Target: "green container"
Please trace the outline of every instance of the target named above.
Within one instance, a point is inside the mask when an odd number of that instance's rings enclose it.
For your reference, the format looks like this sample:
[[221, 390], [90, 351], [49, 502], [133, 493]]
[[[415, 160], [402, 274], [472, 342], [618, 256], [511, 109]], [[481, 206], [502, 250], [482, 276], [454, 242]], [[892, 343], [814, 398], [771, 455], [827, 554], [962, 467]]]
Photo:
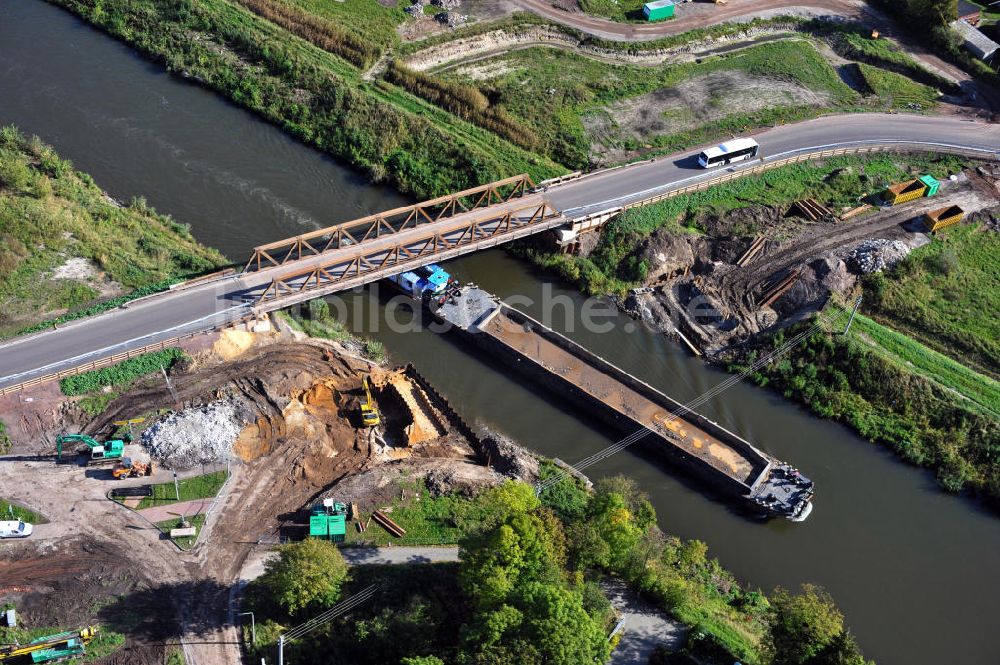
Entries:
[[647, 21], [651, 22], [671, 18], [674, 16], [675, 8], [674, 0], [657, 0], [643, 4], [643, 14]]
[[928, 197], [936, 195], [940, 186], [940, 182], [930, 175], [922, 175], [919, 179], [922, 183], [926, 185], [927, 189], [924, 196]]

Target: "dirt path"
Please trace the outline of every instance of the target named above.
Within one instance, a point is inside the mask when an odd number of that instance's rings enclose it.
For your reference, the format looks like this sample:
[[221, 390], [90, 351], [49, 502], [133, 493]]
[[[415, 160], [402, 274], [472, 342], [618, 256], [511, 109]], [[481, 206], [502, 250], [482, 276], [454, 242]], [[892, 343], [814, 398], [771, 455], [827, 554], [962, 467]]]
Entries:
[[156, 523], [179, 517], [179, 515], [191, 516], [206, 512], [213, 502], [214, 498], [207, 498], [184, 501], [138, 510], [139, 515], [151, 522]]
[[615, 41], [648, 41], [730, 21], [748, 20], [754, 17], [785, 14], [810, 15], [834, 14], [840, 16], [859, 17], [862, 3], [852, 0], [808, 0], [804, 3], [791, 0], [730, 0], [727, 5], [716, 5], [711, 12], [691, 12], [685, 15], [688, 5], [679, 5], [677, 18], [665, 22], [652, 24], [637, 24], [621, 23], [588, 15], [581, 12], [570, 12], [558, 9], [544, 0], [513, 0], [515, 5], [552, 21], [596, 36]]
[[422, 563], [457, 562], [459, 558], [459, 546], [428, 547], [424, 546], [394, 546], [392, 547], [346, 547], [341, 549], [342, 554], [349, 565], [394, 565]]

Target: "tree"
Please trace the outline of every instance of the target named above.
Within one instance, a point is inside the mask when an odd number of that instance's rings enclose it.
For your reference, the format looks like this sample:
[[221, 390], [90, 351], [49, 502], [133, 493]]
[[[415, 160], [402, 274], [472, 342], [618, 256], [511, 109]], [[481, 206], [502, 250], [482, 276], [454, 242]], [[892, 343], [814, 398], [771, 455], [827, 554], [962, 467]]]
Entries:
[[435, 656], [419, 656], [415, 657], [406, 657], [400, 660], [400, 665], [444, 665], [444, 662], [439, 658]]
[[279, 547], [279, 557], [267, 561], [264, 574], [259, 581], [269, 592], [270, 597], [283, 609], [291, 615], [311, 607], [328, 607], [338, 600], [342, 585], [348, 578], [347, 565], [337, 547], [330, 542], [311, 539]]
[[793, 594], [778, 586], [770, 600], [775, 612], [772, 634], [776, 656], [775, 664], [801, 665], [807, 663], [835, 641], [844, 629], [842, 613], [837, 609], [830, 595], [820, 587], [803, 583], [800, 594]]

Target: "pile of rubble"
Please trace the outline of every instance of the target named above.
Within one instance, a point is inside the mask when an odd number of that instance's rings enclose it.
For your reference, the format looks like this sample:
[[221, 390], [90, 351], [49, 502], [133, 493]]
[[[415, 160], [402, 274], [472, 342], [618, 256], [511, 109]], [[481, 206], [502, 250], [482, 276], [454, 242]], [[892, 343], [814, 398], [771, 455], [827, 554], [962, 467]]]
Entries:
[[229, 401], [219, 401], [207, 405], [173, 413], [149, 427], [142, 435], [141, 442], [147, 449], [152, 457], [168, 468], [179, 469], [191, 468], [198, 465], [222, 462], [231, 456], [233, 444], [243, 428], [244, 423], [235, 404]]
[[850, 262], [856, 271], [862, 274], [868, 274], [881, 271], [892, 267], [904, 259], [910, 250], [906, 244], [898, 240], [868, 239], [854, 249], [850, 256]]

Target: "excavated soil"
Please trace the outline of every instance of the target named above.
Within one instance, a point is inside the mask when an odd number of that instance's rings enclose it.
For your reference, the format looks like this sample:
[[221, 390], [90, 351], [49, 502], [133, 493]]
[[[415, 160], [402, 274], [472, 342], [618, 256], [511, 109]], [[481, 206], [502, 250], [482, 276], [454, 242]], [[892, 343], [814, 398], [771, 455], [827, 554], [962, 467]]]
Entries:
[[[999, 198], [996, 189], [965, 177], [945, 185], [938, 196], [841, 221], [810, 221], [785, 215], [785, 211], [763, 206], [750, 206], [723, 214], [707, 213], [698, 220], [705, 234], [684, 234], [662, 228], [648, 237], [635, 251], [635, 257], [650, 266], [646, 284], [650, 289], [634, 293], [624, 302], [624, 308], [658, 329], [673, 334], [679, 331], [702, 352], [714, 353], [773, 326], [790, 322], [822, 307], [831, 294], [847, 295], [856, 285], [860, 265], [852, 258], [857, 248], [874, 239], [889, 241], [900, 251], [907, 251], [928, 241], [919, 221], [925, 211], [954, 204], [971, 213], [996, 206]], [[763, 241], [762, 249], [742, 266], [736, 264], [757, 238]], [[790, 275], [794, 283], [769, 304], [765, 302]]]

